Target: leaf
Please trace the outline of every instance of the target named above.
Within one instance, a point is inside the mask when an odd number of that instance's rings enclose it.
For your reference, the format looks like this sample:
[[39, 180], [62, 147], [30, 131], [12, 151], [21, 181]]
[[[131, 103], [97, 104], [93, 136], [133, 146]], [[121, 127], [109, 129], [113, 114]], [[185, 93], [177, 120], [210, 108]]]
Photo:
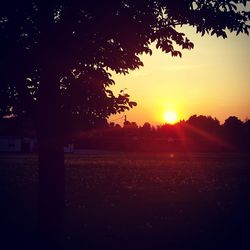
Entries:
[[214, 30], [212, 30], [211, 35], [212, 36], [217, 32]]
[[238, 36], [241, 32], [242, 31], [241, 28], [238, 28], [237, 33], [236, 31], [236, 36]]
[[114, 95], [112, 91], [110, 90], [106, 90], [106, 93], [109, 95], [107, 96], [114, 97]]
[[137, 104], [138, 103], [131, 101], [128, 103], [131, 108], [134, 106], [137, 106]]
[[245, 27], [244, 32], [245, 30], [245, 34], [249, 35], [249, 32], [247, 27]]

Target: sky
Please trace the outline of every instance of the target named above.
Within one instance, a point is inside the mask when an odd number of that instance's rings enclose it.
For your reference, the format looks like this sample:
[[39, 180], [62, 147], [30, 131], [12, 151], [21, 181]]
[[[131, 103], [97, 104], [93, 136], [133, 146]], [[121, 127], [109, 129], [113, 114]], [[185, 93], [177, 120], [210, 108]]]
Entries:
[[187, 35], [190, 40], [194, 43], [194, 49], [190, 50], [182, 50], [182, 58], [177, 57], [173, 57], [158, 50], [152, 44], [153, 56], [145, 55], [140, 56], [144, 66], [125, 75], [117, 75], [113, 72], [112, 76], [116, 83], [112, 88], [115, 94], [124, 88], [130, 96], [131, 100], [136, 101], [138, 105], [134, 108], [127, 112], [110, 117], [109, 122], [123, 123], [125, 113], [129, 121], [142, 125], [146, 122], [156, 125], [165, 123], [164, 118], [164, 114], [169, 110], [177, 112], [178, 119], [187, 119], [192, 115], [210, 115], [217, 118], [222, 124], [229, 116], [234, 115], [238, 117], [243, 121], [250, 117], [250, 37], [246, 35], [241, 35], [229, 34], [227, 39], [206, 35], [202, 37], [200, 34], [196, 34], [194, 29], [190, 27], [186, 27], [180, 30]]

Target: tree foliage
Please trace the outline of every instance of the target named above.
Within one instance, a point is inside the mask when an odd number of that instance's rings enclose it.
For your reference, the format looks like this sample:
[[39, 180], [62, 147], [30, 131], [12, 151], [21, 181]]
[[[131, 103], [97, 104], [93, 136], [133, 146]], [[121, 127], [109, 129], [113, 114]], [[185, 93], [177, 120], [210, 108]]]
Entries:
[[0, 52], [0, 116], [13, 114], [35, 116], [43, 106], [46, 110], [53, 106], [55, 112], [59, 112], [64, 121], [80, 118], [91, 124], [97, 120], [104, 120], [111, 114], [123, 111], [137, 105], [133, 102], [130, 102], [128, 94], [121, 92], [119, 96], [115, 96], [109, 88], [114, 83], [110, 71], [125, 74], [144, 65], [138, 56], [143, 53], [152, 54], [150, 44], [155, 43], [157, 48], [173, 56], [181, 56], [180, 49], [192, 49], [194, 45], [178, 28], [184, 25], [189, 25], [195, 27], [198, 33], [216, 35], [226, 38], [226, 31], [249, 34], [249, 13], [246, 9], [247, 0], [202, 1], [198, 0], [161, 0], [79, 1], [58, 0], [48, 1], [35, 0], [33, 1], [16, 1], [2, 2], [0, 8], [0, 39], [1, 43]]

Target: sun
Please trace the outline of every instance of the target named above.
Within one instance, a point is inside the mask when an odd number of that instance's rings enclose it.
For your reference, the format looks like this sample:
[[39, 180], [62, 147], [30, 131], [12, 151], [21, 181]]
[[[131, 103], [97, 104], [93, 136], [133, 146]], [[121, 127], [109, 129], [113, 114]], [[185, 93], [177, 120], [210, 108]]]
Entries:
[[178, 119], [178, 116], [176, 112], [174, 111], [167, 111], [164, 115], [164, 121], [169, 124], [173, 124], [177, 123]]

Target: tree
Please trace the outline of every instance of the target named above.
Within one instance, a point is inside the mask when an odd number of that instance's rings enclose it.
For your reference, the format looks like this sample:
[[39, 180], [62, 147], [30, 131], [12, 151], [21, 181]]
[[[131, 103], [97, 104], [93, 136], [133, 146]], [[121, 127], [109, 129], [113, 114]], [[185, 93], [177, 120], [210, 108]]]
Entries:
[[149, 135], [152, 130], [151, 124], [149, 122], [145, 122], [141, 128], [140, 128], [144, 135]]
[[12, 1], [1, 3], [0, 10], [0, 38], [1, 42], [0, 75], [0, 116], [8, 115], [25, 116], [33, 117], [36, 123], [39, 146], [39, 172], [40, 208], [42, 221], [45, 227], [50, 227], [48, 231], [52, 233], [60, 229], [63, 213], [65, 180], [63, 158], [63, 136], [67, 129], [73, 129], [80, 120], [88, 127], [105, 120], [110, 114], [123, 111], [136, 104], [129, 101], [129, 95], [123, 92], [117, 97], [107, 88], [115, 82], [111, 78], [110, 70], [125, 74], [143, 65], [138, 55], [145, 53], [152, 54], [149, 44], [155, 43], [157, 48], [173, 56], [181, 56], [179, 49], [193, 49], [193, 43], [182, 33], [177, 29], [181, 26], [188, 25], [196, 27], [197, 31], [203, 35], [206, 33], [226, 38], [226, 32], [248, 33], [249, 12], [245, 11], [247, 0], [204, 1], [198, 0], [136, 0], [78, 1], [56, 0], [48, 1], [35, 0], [31, 1]]
[[225, 121], [223, 125], [224, 136], [226, 137], [226, 141], [227, 140], [239, 149], [240, 149], [244, 146], [243, 143], [245, 139], [244, 132], [244, 124], [238, 117], [234, 116], [229, 116]]
[[193, 115], [187, 120], [187, 124], [191, 125], [191, 126], [195, 127], [204, 131], [206, 131], [212, 134], [217, 134], [219, 133], [220, 125], [219, 121], [215, 118], [210, 117], [212, 116], [197, 115]]
[[244, 124], [244, 137], [243, 141], [244, 151], [248, 152], [249, 154], [250, 150], [250, 139], [249, 141], [250, 135], [250, 120], [248, 119], [247, 119]]

